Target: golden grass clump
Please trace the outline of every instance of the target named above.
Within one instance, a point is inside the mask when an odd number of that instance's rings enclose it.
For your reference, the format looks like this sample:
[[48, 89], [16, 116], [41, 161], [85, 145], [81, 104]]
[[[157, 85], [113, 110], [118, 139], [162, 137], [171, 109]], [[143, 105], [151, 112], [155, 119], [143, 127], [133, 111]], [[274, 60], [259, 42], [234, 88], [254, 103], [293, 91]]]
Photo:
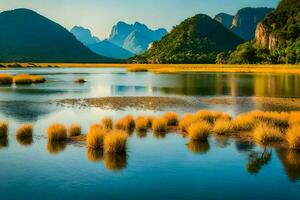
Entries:
[[162, 117], [163, 118], [167, 121], [167, 125], [170, 126], [177, 126], [179, 121], [179, 118], [177, 113], [175, 112], [169, 112], [165, 113]]
[[300, 112], [292, 112], [290, 113], [289, 122], [290, 127], [291, 126], [296, 125], [300, 125]]
[[152, 115], [151, 115], [147, 117], [148, 125], [150, 128], [152, 125], [152, 123], [155, 118], [156, 120], [156, 116]]
[[191, 141], [207, 141], [207, 140], [212, 128], [208, 122], [204, 121], [200, 122], [197, 122], [191, 125], [188, 129], [188, 135]]
[[292, 126], [288, 129], [286, 136], [286, 139], [288, 143], [290, 149], [300, 149], [300, 124]]
[[68, 135], [69, 137], [80, 136], [81, 134], [81, 126], [79, 124], [75, 123], [71, 125], [68, 130]]
[[16, 84], [32, 84], [33, 82], [31, 76], [28, 74], [19, 74], [13, 77], [13, 82]]
[[98, 124], [95, 124], [91, 126], [88, 134], [86, 140], [88, 148], [95, 149], [101, 149], [103, 148], [103, 144], [104, 138], [106, 134], [106, 133], [102, 126]]
[[288, 127], [289, 123], [289, 117], [290, 117], [288, 113], [282, 112], [266, 112], [258, 111], [255, 111], [248, 113], [248, 115], [252, 115], [255, 120], [259, 123], [259, 122], [263, 122], [269, 124], [273, 124], [281, 128], [285, 128]]
[[67, 139], [67, 130], [65, 126], [61, 124], [56, 123], [51, 125], [50, 125], [47, 130], [48, 141], [63, 141]]
[[104, 137], [104, 152], [107, 153], [122, 153], [126, 152], [126, 148], [127, 144], [128, 134], [124, 131], [116, 130], [112, 130], [111, 132]]
[[225, 119], [218, 119], [215, 123], [213, 128], [213, 132], [218, 135], [228, 135], [234, 132], [234, 126], [232, 121], [228, 121], [227, 119], [223, 120]]
[[152, 130], [155, 132], [166, 132], [168, 127], [167, 124], [167, 123], [166, 119], [162, 118], [158, 118], [154, 120], [153, 119], [152, 126]]
[[111, 130], [113, 127], [113, 121], [111, 117], [106, 117], [102, 119], [101, 123], [102, 125], [105, 130]]
[[195, 119], [198, 121], [206, 121], [211, 124], [213, 124], [215, 121], [215, 113], [212, 112], [207, 110], [202, 110], [198, 111], [195, 115]]
[[115, 128], [119, 130], [123, 130], [127, 131], [132, 130], [135, 126], [134, 118], [130, 115], [128, 115], [123, 118], [117, 121], [115, 125]]
[[126, 69], [130, 72], [148, 72], [148, 69], [144, 67], [138, 66], [140, 67], [130, 67]]
[[19, 138], [25, 138], [32, 137], [33, 135], [33, 128], [32, 124], [23, 124], [17, 129], [16, 133], [16, 137]]
[[9, 85], [13, 83], [13, 76], [9, 74], [0, 74], [0, 85]]
[[46, 82], [46, 80], [43, 76], [39, 75], [30, 75], [32, 82], [33, 83], [42, 83]]
[[183, 133], [187, 132], [188, 129], [190, 125], [194, 123], [195, 121], [194, 115], [191, 113], [186, 113], [179, 122], [179, 128]]
[[0, 137], [7, 137], [8, 133], [8, 123], [5, 121], [0, 121]]
[[145, 131], [147, 130], [149, 126], [149, 122], [148, 121], [145, 117], [141, 116], [139, 118], [138, 116], [135, 123], [135, 127], [137, 131]]
[[276, 142], [280, 142], [284, 140], [284, 137], [280, 130], [276, 126], [264, 123], [259, 123], [255, 128], [253, 134], [254, 140], [255, 140], [257, 144], [266, 145], [271, 144]]
[[234, 129], [237, 131], [250, 131], [254, 128], [255, 124], [255, 120], [254, 119], [251, 115], [245, 114], [241, 114], [236, 117], [237, 118], [233, 121], [234, 127]]

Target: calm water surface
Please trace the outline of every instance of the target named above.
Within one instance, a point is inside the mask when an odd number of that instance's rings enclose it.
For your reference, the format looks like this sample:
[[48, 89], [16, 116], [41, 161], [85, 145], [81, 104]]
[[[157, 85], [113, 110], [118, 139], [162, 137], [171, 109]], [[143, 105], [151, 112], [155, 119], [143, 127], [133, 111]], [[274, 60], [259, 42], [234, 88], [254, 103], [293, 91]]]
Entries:
[[[192, 143], [178, 134], [156, 135], [152, 133], [134, 133], [129, 137], [128, 150], [125, 155], [104, 157], [97, 152], [88, 151], [84, 146], [72, 144], [48, 144], [45, 138], [45, 130], [50, 123], [59, 122], [69, 125], [74, 122], [80, 123], [85, 133], [91, 124], [99, 121], [102, 117], [107, 115], [118, 118], [129, 113], [134, 115], [145, 114], [162, 114], [156, 111], [127, 109], [120, 111], [105, 110], [94, 108], [61, 107], [48, 102], [59, 99], [99, 97], [104, 96], [176, 96], [192, 98], [230, 97], [234, 98], [247, 97], [300, 97], [300, 76], [283, 74], [273, 75], [256, 74], [206, 73], [161, 74], [143, 73], [128, 73], [123, 69], [16, 69], [4, 71], [11, 74], [26, 73], [43, 74], [49, 81], [44, 84], [25, 86], [0, 87], [0, 119], [8, 120], [10, 124], [8, 139], [0, 139], [0, 187], [1, 199], [155, 199], [300, 199], [300, 154], [282, 149], [258, 147], [251, 143], [222, 138], [211, 137], [208, 143]], [[254, 102], [246, 106], [236, 105], [210, 105], [200, 102], [197, 109], [203, 108], [227, 111], [234, 115], [261, 107]], [[30, 122], [34, 124], [34, 141], [18, 141], [15, 137], [15, 129], [23, 122]], [[188, 111], [196, 111], [195, 108], [173, 108], [181, 114]], [[72, 82], [77, 78], [87, 79], [87, 84], [79, 85]]]

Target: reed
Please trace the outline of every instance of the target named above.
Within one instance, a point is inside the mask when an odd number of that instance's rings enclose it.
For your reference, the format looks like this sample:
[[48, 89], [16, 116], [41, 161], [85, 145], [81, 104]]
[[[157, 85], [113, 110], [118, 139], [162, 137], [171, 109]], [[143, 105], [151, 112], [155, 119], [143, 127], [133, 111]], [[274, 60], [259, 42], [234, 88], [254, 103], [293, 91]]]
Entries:
[[81, 126], [79, 124], [75, 123], [71, 125], [68, 130], [68, 135], [69, 137], [80, 136], [81, 134]]
[[283, 135], [280, 130], [276, 126], [264, 123], [259, 123], [255, 128], [253, 134], [254, 140], [255, 140], [257, 144], [263, 145], [267, 145], [283, 141], [284, 139]]
[[168, 127], [167, 125], [167, 121], [163, 118], [160, 118], [153, 120], [152, 124], [152, 128], [153, 132], [166, 132]]
[[137, 117], [135, 125], [136, 130], [139, 131], [147, 131], [148, 127], [149, 127], [149, 123], [147, 119], [145, 117], [141, 116], [139, 117]]
[[9, 74], [0, 74], [0, 85], [11, 85], [13, 82], [13, 76]]
[[111, 117], [106, 117], [102, 119], [101, 123], [104, 129], [108, 131], [112, 129], [113, 127], [113, 121]]
[[294, 125], [289, 128], [286, 135], [286, 139], [288, 143], [290, 149], [300, 149], [300, 124], [296, 124], [298, 125]]
[[87, 144], [88, 148], [95, 149], [101, 149], [103, 148], [103, 144], [104, 138], [106, 134], [106, 133], [101, 125], [97, 124], [95, 124], [90, 127], [89, 132], [86, 139]]
[[205, 121], [201, 121], [203, 122], [197, 122], [191, 125], [188, 129], [188, 135], [191, 141], [207, 141], [207, 140], [212, 128], [211, 127], [209, 123]]
[[16, 137], [18, 138], [22, 138], [31, 137], [33, 136], [33, 128], [32, 124], [23, 124], [17, 129], [16, 133]]
[[7, 137], [8, 133], [8, 122], [4, 121], [0, 121], [0, 137]]
[[126, 148], [127, 144], [128, 134], [124, 131], [116, 130], [112, 130], [110, 133], [105, 136], [104, 141], [104, 152], [107, 153], [122, 153], [126, 152]]
[[47, 130], [47, 133], [48, 141], [63, 141], [67, 139], [67, 130], [65, 126], [61, 124], [56, 123], [51, 125], [50, 125]]
[[234, 125], [232, 121], [228, 121], [226, 118], [225, 120], [221, 118], [219, 119], [215, 122], [213, 129], [213, 132], [218, 135], [228, 135], [233, 133], [234, 131]]
[[175, 112], [169, 112], [165, 113], [162, 117], [163, 118], [167, 121], [167, 125], [170, 126], [177, 126], [179, 121], [179, 118], [177, 113]]

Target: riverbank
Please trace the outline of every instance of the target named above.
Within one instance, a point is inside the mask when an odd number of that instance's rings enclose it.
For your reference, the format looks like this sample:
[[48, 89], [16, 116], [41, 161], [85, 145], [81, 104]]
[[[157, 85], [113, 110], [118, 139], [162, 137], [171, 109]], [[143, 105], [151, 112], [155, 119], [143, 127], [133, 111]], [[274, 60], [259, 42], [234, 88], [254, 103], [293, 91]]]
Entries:
[[0, 69], [15, 68], [30, 68], [34, 67], [39, 68], [47, 67], [60, 68], [126, 68], [132, 72], [144, 72], [167, 73], [194, 72], [213, 72], [242, 73], [293, 73], [300, 74], [300, 65], [287, 65], [283, 64], [277, 65], [247, 65], [240, 65], [218, 64], [109, 64], [87, 63], [0, 63]]

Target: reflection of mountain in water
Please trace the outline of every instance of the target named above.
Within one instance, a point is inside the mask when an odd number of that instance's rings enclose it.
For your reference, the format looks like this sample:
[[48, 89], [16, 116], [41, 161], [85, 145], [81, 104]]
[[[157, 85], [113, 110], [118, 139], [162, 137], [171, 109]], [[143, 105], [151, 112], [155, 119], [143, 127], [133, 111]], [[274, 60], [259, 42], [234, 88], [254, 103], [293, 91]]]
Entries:
[[55, 110], [54, 106], [49, 105], [45, 103], [34, 102], [24, 101], [0, 101], [0, 106], [1, 114], [5, 116], [6, 117], [11, 117], [17, 119], [21, 121], [31, 122], [36, 121], [39, 117], [50, 113], [54, 111]]

